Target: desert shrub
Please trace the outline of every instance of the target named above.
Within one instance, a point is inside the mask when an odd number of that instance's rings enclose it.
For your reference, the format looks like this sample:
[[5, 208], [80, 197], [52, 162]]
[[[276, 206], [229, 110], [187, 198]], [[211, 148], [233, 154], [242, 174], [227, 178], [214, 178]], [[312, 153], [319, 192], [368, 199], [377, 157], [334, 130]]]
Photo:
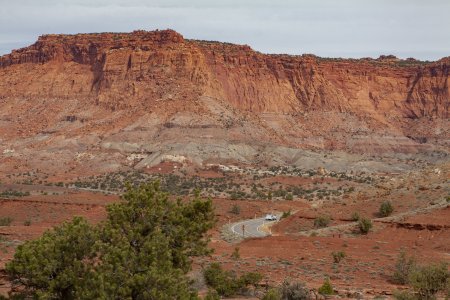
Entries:
[[341, 251], [333, 251], [331, 255], [332, 255], [334, 263], [338, 263], [343, 259], [347, 256], [346, 255], [345, 252]]
[[280, 287], [281, 299], [286, 300], [306, 300], [310, 298], [309, 291], [303, 283], [297, 282], [291, 283], [288, 281], [286, 279]]
[[204, 300], [220, 300], [220, 296], [217, 291], [213, 289], [209, 289], [208, 292], [205, 297]]
[[247, 194], [245, 192], [238, 190], [233, 190], [230, 194], [230, 199], [233, 200], [243, 199], [247, 197]]
[[293, 200], [293, 194], [291, 193], [287, 193], [285, 196], [285, 200], [289, 200], [289, 201]]
[[24, 226], [30, 226], [31, 225], [31, 221], [30, 220], [26, 220], [25, 222], [24, 220]]
[[262, 275], [258, 273], [252, 273], [252, 272], [243, 274], [241, 277], [237, 277], [233, 272], [229, 271], [223, 270], [219, 263], [212, 263], [211, 265], [204, 269], [203, 273], [207, 285], [217, 291], [219, 295], [227, 297], [243, 293], [246, 288], [251, 285], [256, 286], [262, 278]]
[[9, 189], [11, 190], [8, 190], [0, 192], [0, 197], [8, 198], [15, 197], [20, 197], [29, 196], [30, 194], [31, 193], [27, 191], [25, 192], [13, 190]]
[[10, 226], [13, 220], [11, 217], [4, 217], [0, 218], [0, 226]]
[[291, 210], [287, 211], [282, 213], [284, 214], [282, 214], [281, 219], [289, 217], [291, 214]]
[[380, 217], [386, 217], [392, 214], [393, 210], [394, 210], [392, 205], [390, 201], [384, 201], [380, 206], [379, 211], [378, 213]]
[[241, 288], [249, 286], [253, 286], [255, 288], [262, 279], [262, 275], [260, 273], [254, 272], [247, 272], [240, 276], [239, 281]]
[[239, 215], [241, 211], [240, 207], [237, 205], [233, 205], [233, 206], [230, 211], [230, 213], [237, 215]]
[[419, 300], [417, 296], [410, 291], [404, 290], [402, 291], [394, 291], [393, 294], [394, 299], [399, 300]]
[[240, 256], [239, 247], [235, 247], [231, 255], [231, 258], [235, 260], [239, 260], [240, 258]]
[[331, 220], [329, 216], [320, 216], [316, 218], [315, 217], [314, 223], [314, 227], [316, 228], [320, 228], [327, 227], [329, 224]]
[[281, 197], [285, 198], [287, 195], [288, 193], [285, 189], [284, 191], [280, 185], [279, 189], [274, 191], [273, 194], [274, 197]]
[[351, 220], [357, 222], [355, 221], [359, 221], [360, 217], [359, 213], [357, 212], [353, 212], [351, 216]]
[[448, 270], [448, 265], [445, 263], [440, 263], [438, 264], [434, 264], [423, 266], [416, 267], [409, 275], [409, 283], [411, 286], [417, 293], [420, 299], [435, 299], [436, 294], [441, 291], [446, 292], [448, 281], [450, 277], [450, 274]]
[[445, 291], [446, 295], [446, 300], [450, 299], [450, 278], [447, 278], [446, 293]]
[[334, 291], [331, 283], [329, 279], [330, 278], [326, 278], [326, 279], [322, 286], [318, 289], [318, 293], [322, 295], [333, 295], [334, 293]]
[[392, 276], [392, 280], [394, 283], [404, 285], [408, 283], [410, 273], [412, 272], [416, 265], [416, 263], [413, 257], [407, 257], [406, 252], [402, 250], [398, 256], [394, 272]]
[[282, 300], [281, 295], [278, 289], [271, 288], [267, 293], [266, 293], [262, 299], [263, 300]]
[[361, 218], [358, 222], [358, 227], [361, 234], [368, 234], [368, 233], [371, 229], [373, 225], [371, 220], [366, 218]]

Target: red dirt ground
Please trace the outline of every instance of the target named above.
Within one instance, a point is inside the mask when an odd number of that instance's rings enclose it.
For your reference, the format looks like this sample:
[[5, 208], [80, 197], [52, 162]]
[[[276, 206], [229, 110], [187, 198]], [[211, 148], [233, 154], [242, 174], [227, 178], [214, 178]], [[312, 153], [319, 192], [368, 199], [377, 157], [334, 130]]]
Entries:
[[[450, 261], [450, 204], [427, 212], [422, 210], [445, 196], [446, 190], [436, 186], [442, 186], [446, 179], [441, 177], [438, 181], [421, 182], [433, 188], [422, 189], [413, 181], [401, 180], [399, 184], [381, 194], [379, 189], [368, 186], [365, 190], [353, 192], [342, 199], [334, 200], [312, 201], [302, 200], [286, 201], [213, 199], [218, 222], [216, 227], [211, 233], [211, 246], [215, 251], [210, 258], [202, 258], [195, 261], [194, 269], [198, 269], [212, 261], [218, 261], [228, 268], [239, 272], [248, 271], [261, 272], [268, 284], [278, 284], [286, 278], [306, 282], [309, 287], [317, 287], [321, 285], [325, 277], [329, 277], [341, 296], [350, 296], [361, 291], [366, 299], [376, 295], [391, 294], [394, 289], [401, 288], [392, 284], [389, 279], [397, 257], [401, 249], [405, 249], [409, 255], [414, 255], [420, 263], [435, 261]], [[31, 196], [14, 199], [0, 199], [0, 218], [10, 216], [13, 220], [10, 226], [0, 226], [0, 274], [6, 262], [12, 258], [16, 246], [21, 242], [38, 237], [45, 231], [77, 215], [86, 217], [90, 222], [96, 223], [106, 218], [105, 205], [119, 200], [118, 195], [105, 195], [97, 192], [83, 191], [51, 186], [38, 187], [40, 193], [36, 193], [36, 187], [21, 186], [22, 191], [30, 190]], [[386, 200], [390, 200], [394, 207], [394, 215], [414, 211], [412, 214], [390, 220], [375, 220], [373, 230], [367, 235], [356, 234], [348, 230], [334, 231], [316, 236], [302, 236], [299, 231], [313, 229], [314, 218], [320, 215], [329, 215], [332, 219], [330, 226], [349, 223], [351, 213], [356, 212], [371, 218], [376, 218], [379, 205]], [[273, 226], [272, 231], [274, 236], [256, 239], [249, 239], [236, 244], [223, 241], [220, 236], [220, 230], [224, 224], [263, 215], [269, 212], [286, 212], [290, 210], [293, 214]], [[332, 251], [344, 251], [347, 255], [339, 264], [333, 263]], [[276, 181], [286, 184], [298, 184], [298, 179], [277, 177]], [[0, 293], [6, 294], [10, 285], [0, 278]], [[239, 248], [241, 258], [237, 260], [231, 259], [230, 255], [236, 247]], [[230, 212], [234, 205], [240, 206], [240, 214], [236, 215]], [[9, 189], [17, 189], [15, 185], [3, 186], [2, 190]], [[331, 187], [335, 188], [341, 183], [331, 180]], [[217, 175], [206, 172], [204, 176]]]

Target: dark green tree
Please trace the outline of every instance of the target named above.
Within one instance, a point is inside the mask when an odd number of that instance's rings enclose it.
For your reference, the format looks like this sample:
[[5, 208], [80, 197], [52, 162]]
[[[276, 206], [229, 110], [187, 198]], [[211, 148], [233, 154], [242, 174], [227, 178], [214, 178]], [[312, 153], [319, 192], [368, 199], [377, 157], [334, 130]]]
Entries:
[[93, 247], [97, 236], [95, 231], [83, 218], [75, 217], [71, 222], [67, 222], [51, 231], [45, 232], [43, 236], [36, 240], [30, 241], [18, 247], [12, 262], [6, 265], [6, 270], [12, 280], [13, 288], [18, 287], [26, 295], [47, 299], [71, 299], [75, 298], [79, 289], [90, 270], [91, 266], [90, 262], [94, 257]]
[[97, 268], [99, 281], [107, 283], [102, 288], [105, 297], [109, 299], [187, 299], [192, 292], [184, 275], [191, 269], [191, 256], [203, 255], [208, 253], [206, 232], [213, 227], [214, 221], [212, 202], [200, 200], [197, 194], [194, 200], [185, 203], [180, 200], [174, 201], [169, 200], [168, 195], [160, 190], [159, 183], [155, 182], [135, 189], [129, 189], [123, 196], [124, 202], [116, 203], [108, 207], [108, 219], [101, 229], [100, 234], [99, 249], [101, 265]]
[[167, 194], [161, 191], [158, 181], [135, 188], [129, 188], [123, 197], [123, 201], [107, 206], [107, 220], [94, 228], [90, 227], [83, 219], [79, 218], [45, 234], [40, 239], [26, 243], [19, 248], [13, 260], [7, 267], [8, 272], [18, 284], [31, 294], [41, 298], [64, 299], [197, 299], [196, 291], [192, 290], [186, 274], [191, 268], [191, 260], [192, 256], [209, 254], [207, 232], [214, 224], [214, 214], [211, 200], [200, 200], [198, 194], [192, 201], [170, 200]]

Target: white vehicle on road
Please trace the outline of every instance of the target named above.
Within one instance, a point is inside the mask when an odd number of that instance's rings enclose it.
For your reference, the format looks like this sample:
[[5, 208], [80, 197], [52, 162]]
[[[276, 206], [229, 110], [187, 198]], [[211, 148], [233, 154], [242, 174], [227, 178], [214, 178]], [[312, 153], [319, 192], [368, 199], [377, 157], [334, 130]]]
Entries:
[[265, 216], [265, 220], [268, 221], [275, 221], [277, 220], [277, 216], [273, 214], [268, 214]]

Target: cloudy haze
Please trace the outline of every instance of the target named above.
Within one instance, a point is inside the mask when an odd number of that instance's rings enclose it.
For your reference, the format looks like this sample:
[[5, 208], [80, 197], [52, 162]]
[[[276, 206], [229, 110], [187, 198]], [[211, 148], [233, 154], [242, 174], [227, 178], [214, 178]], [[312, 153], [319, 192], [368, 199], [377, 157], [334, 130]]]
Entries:
[[185, 38], [215, 40], [249, 45], [256, 50], [267, 53], [283, 53], [296, 54], [311, 53], [328, 57], [376, 57], [382, 54], [393, 54], [403, 58], [414, 57], [426, 60], [433, 60], [450, 55], [450, 0], [296, 0], [224, 0], [220, 1], [206, 0], [72, 0], [0, 0], [0, 54], [8, 53], [13, 49], [19, 48], [33, 43], [39, 35], [47, 33], [114, 32], [126, 32], [138, 29], [150, 30], [171, 28], [183, 34]]

